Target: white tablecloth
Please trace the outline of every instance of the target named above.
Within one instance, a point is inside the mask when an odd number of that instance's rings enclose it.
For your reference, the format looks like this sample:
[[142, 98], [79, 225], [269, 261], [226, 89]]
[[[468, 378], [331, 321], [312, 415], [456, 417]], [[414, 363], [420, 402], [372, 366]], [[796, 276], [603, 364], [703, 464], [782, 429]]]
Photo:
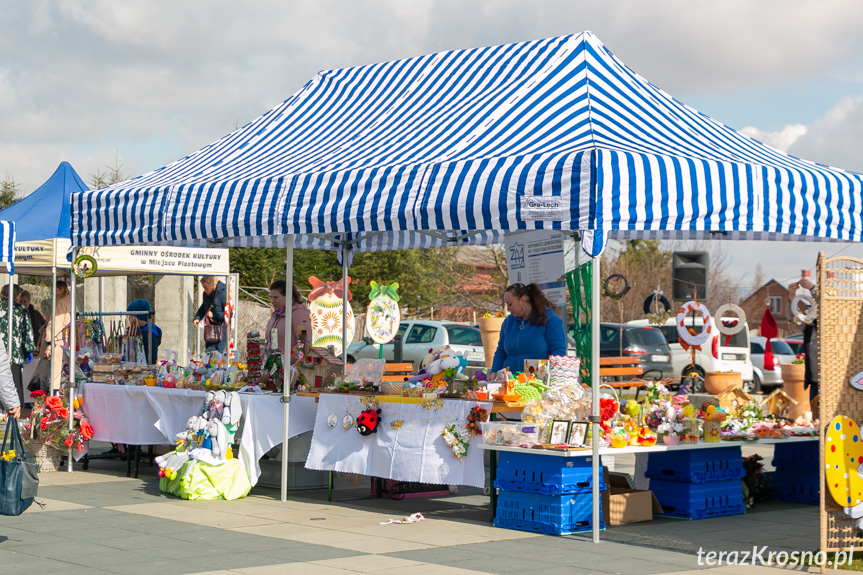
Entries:
[[[381, 402], [381, 422], [377, 432], [369, 436], [361, 436], [355, 427], [345, 430], [342, 424], [343, 416], [350, 415], [355, 419], [366, 407], [359, 396], [332, 394], [321, 394], [315, 421], [312, 443], [306, 465], [308, 469], [338, 471], [404, 481], [451, 485], [485, 486], [485, 473], [482, 452], [476, 446], [483, 441], [479, 436], [472, 439], [467, 456], [460, 460], [454, 456], [442, 437], [443, 430], [453, 424], [465, 426], [470, 410], [478, 403], [458, 400], [445, 400], [439, 409], [425, 408], [420, 404]], [[331, 429], [326, 422], [331, 414], [336, 414], [337, 426]], [[491, 403], [480, 402], [481, 406], [490, 414]]]
[[[189, 417], [201, 413], [206, 391], [137, 386], [124, 386], [89, 383], [84, 385], [81, 392], [84, 398], [84, 411], [95, 430], [93, 440], [134, 445], [174, 445], [176, 434], [184, 430]], [[283, 425], [283, 410], [279, 395], [240, 393], [243, 415], [240, 427], [240, 444], [239, 457], [249, 474], [251, 484], [255, 485], [260, 475], [259, 459], [274, 447], [282, 443]], [[313, 429], [316, 407], [314, 398], [293, 396], [290, 405], [289, 438]]]

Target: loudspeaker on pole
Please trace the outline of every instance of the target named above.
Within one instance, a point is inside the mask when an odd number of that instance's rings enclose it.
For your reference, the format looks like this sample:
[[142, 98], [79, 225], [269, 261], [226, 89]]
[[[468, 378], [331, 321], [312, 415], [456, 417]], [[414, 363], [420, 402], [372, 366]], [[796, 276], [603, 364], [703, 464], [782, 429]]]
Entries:
[[709, 299], [709, 254], [705, 251], [689, 251], [687, 252], [674, 252], [672, 260], [672, 293], [674, 301], [690, 301], [697, 295], [698, 301], [705, 301]]

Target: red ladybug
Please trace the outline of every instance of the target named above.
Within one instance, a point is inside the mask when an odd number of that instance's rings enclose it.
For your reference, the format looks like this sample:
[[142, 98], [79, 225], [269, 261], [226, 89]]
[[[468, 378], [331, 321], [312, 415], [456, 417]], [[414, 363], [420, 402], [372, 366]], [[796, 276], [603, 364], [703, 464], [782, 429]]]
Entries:
[[357, 429], [361, 435], [366, 436], [376, 432], [380, 421], [380, 416], [381, 410], [379, 407], [377, 410], [370, 408], [360, 414], [357, 419]]

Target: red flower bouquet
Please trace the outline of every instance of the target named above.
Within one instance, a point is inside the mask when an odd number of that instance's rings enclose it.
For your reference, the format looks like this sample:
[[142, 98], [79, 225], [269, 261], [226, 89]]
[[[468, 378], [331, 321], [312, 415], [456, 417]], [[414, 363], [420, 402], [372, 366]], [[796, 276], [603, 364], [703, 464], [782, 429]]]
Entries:
[[[31, 415], [25, 429], [32, 438], [38, 438], [48, 445], [64, 451], [68, 449], [75, 449], [79, 452], [83, 450], [84, 442], [93, 437], [95, 431], [80, 409], [75, 409], [71, 412], [73, 416], [72, 430], [68, 429], [70, 412], [67, 399], [60, 396], [48, 396], [42, 391], [35, 391], [30, 395], [35, 401]], [[81, 404], [76, 401], [76, 406]]]

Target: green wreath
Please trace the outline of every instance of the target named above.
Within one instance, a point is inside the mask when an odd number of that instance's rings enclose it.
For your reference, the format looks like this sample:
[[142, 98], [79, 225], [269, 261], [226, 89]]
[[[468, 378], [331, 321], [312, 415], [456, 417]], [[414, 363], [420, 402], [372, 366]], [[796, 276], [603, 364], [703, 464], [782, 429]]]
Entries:
[[98, 266], [95, 258], [89, 255], [80, 255], [75, 260], [72, 267], [73, 273], [80, 279], [85, 279], [93, 276], [97, 272]]

